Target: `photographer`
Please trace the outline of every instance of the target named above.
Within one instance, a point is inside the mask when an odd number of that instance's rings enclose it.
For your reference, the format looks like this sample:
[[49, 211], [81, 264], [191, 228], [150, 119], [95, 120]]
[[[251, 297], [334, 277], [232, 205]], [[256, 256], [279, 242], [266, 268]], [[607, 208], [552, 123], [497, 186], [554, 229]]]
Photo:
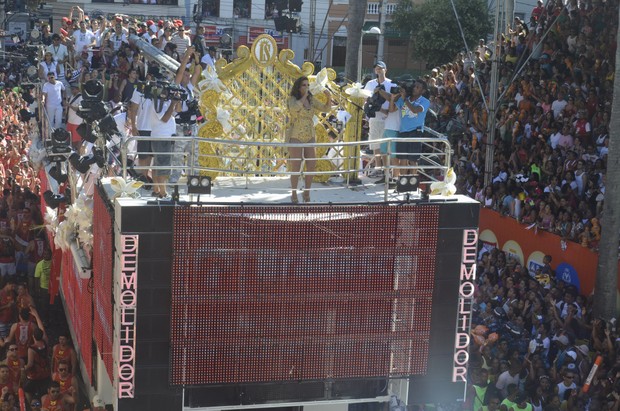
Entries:
[[[194, 90], [200, 78], [201, 72], [200, 59], [200, 55], [195, 52], [195, 47], [188, 47], [182, 58], [181, 63], [176, 75], [175, 82], [184, 90], [187, 95], [187, 99], [181, 102], [180, 112], [176, 115], [176, 136], [193, 136], [197, 135], [196, 119], [198, 115], [197, 102], [195, 98]], [[172, 166], [184, 166], [186, 155], [191, 155], [189, 141], [175, 141], [173, 149]], [[171, 170], [170, 183], [177, 183], [181, 174], [181, 168]], [[191, 59], [193, 59], [194, 72], [190, 74], [189, 70], [186, 67]]]
[[166, 186], [170, 173], [172, 143], [168, 138], [176, 135], [176, 123], [174, 115], [178, 110], [180, 105], [180, 100], [171, 100], [172, 97], [169, 86], [163, 88], [152, 95], [146, 95], [147, 98], [152, 98], [152, 103], [149, 108], [150, 128], [155, 131], [151, 144], [153, 155], [153, 166], [165, 168], [153, 170], [154, 190], [152, 194], [160, 198], [164, 198], [168, 196]]
[[[401, 115], [401, 125], [398, 137], [423, 137], [425, 119], [431, 102], [423, 95], [427, 89], [427, 85], [421, 79], [400, 88], [400, 94], [393, 97], [392, 102], [400, 111]], [[423, 145], [419, 142], [397, 142], [397, 162], [401, 169], [408, 166], [417, 166], [417, 162]], [[417, 170], [413, 169], [412, 174], [417, 174]]]
[[386, 77], [387, 67], [384, 62], [379, 61], [374, 65], [374, 70], [377, 78], [369, 81], [363, 88], [374, 93], [367, 101], [364, 108], [365, 113], [369, 120], [369, 147], [373, 150], [375, 165], [375, 170], [369, 173], [369, 177], [376, 178], [383, 178], [383, 160], [380, 144], [372, 143], [371, 141], [383, 138], [385, 123], [389, 107], [389, 101], [379, 92], [384, 91], [390, 92], [393, 84], [391, 80]]

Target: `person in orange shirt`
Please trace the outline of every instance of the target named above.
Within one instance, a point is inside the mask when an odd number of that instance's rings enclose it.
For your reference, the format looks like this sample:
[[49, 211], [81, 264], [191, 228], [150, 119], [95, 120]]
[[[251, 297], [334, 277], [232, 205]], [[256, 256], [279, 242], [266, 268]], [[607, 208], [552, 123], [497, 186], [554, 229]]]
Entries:
[[52, 381], [50, 384], [46, 394], [41, 398], [42, 408], [43, 410], [52, 411], [66, 411], [69, 407], [71, 403], [67, 402], [66, 397], [63, 397], [60, 393], [60, 388], [58, 382]]
[[2, 365], [6, 365], [9, 370], [9, 375], [12, 385], [17, 389], [21, 386], [22, 376], [22, 369], [26, 363], [18, 357], [17, 352], [18, 348], [16, 344], [10, 344], [7, 350], [7, 355], [5, 360], [0, 363]]
[[69, 365], [69, 369], [68, 372], [72, 375], [76, 375], [77, 369], [77, 357], [75, 351], [69, 343], [70, 339], [68, 333], [60, 333], [58, 339], [58, 343], [53, 347], [52, 360], [52, 372], [59, 372], [59, 368], [62, 361]]
[[77, 380], [73, 374], [69, 373], [70, 366], [68, 362], [64, 360], [61, 360], [58, 365], [58, 371], [52, 374], [52, 381], [55, 381], [59, 383], [60, 390], [60, 394], [64, 397], [69, 396], [68, 402], [75, 402], [77, 398], [75, 397], [78, 391], [78, 387]]
[[10, 377], [10, 371], [7, 365], [0, 365], [0, 392], [4, 391], [6, 387], [8, 391], [16, 393], [17, 392], [17, 388], [13, 383]]

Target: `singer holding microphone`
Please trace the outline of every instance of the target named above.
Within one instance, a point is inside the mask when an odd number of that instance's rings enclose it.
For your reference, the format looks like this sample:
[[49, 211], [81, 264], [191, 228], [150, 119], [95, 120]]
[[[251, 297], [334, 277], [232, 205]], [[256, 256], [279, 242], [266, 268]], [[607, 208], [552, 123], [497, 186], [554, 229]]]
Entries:
[[[312, 96], [309, 90], [309, 79], [304, 76], [297, 79], [293, 84], [287, 104], [288, 110], [288, 126], [286, 132], [286, 141], [292, 143], [315, 143], [315, 133], [313, 121], [313, 116], [319, 112], [328, 112], [331, 108], [331, 94], [327, 89], [323, 93], [328, 97], [325, 105]], [[298, 203], [297, 189], [302, 160], [305, 159], [306, 172], [313, 172], [316, 168], [316, 159], [315, 148], [311, 146], [305, 147], [289, 147], [288, 170], [293, 173], [290, 177], [292, 190], [291, 199], [292, 203]], [[312, 183], [313, 175], [305, 175], [304, 188], [302, 195], [304, 203], [310, 202], [310, 188]]]

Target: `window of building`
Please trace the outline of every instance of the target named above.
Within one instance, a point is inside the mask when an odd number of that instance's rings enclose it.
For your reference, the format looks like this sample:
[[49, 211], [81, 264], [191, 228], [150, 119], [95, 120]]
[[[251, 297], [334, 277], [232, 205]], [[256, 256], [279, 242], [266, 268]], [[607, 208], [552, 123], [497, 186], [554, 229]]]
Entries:
[[220, 9], [220, 0], [202, 0], [202, 17], [203, 19], [211, 17], [219, 17]]
[[251, 6], [251, 0], [234, 0], [233, 5], [233, 18], [250, 18]]
[[[146, 4], [157, 5], [178, 5], [178, 0], [126, 0], [125, 3], [134, 4], [141, 4], [148, 5]], [[115, 1], [111, 0], [92, 0], [93, 3], [112, 3]]]

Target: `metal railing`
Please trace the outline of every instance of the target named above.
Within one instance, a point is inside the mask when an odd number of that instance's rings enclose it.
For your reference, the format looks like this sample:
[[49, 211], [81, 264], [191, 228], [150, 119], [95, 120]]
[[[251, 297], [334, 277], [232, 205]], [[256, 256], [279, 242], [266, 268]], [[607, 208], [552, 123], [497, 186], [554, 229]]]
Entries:
[[[184, 137], [130, 136], [121, 144], [121, 157], [122, 175], [125, 179], [130, 175], [144, 174], [149, 170], [185, 170], [187, 176], [208, 173], [215, 173], [219, 176], [245, 176], [248, 187], [251, 183], [250, 177], [273, 177], [298, 175], [302, 178], [307, 175], [318, 176], [322, 175], [343, 177], [347, 184], [354, 182], [359, 185], [359, 175], [368, 171], [373, 162], [375, 155], [363, 149], [369, 145], [369, 141], [303, 144], [213, 139], [192, 136]], [[419, 176], [419, 183], [423, 186], [442, 179], [450, 166], [452, 150], [446, 137], [431, 130], [426, 131], [432, 137], [408, 138], [386, 138], [372, 141], [373, 144], [387, 143], [386, 163], [376, 169], [383, 171], [385, 181], [384, 198], [387, 202], [390, 175], [398, 171], [414, 169]], [[249, 156], [254, 150], [244, 150], [243, 148], [259, 147], [266, 146], [287, 148], [296, 147], [323, 147], [336, 155], [317, 158], [313, 160], [328, 160], [335, 166], [330, 170], [305, 171], [303, 163], [299, 172], [293, 172], [282, 167], [290, 157], [275, 158], [276, 167], [268, 170], [259, 170], [240, 167], [229, 167], [230, 164], [237, 164], [240, 156], [245, 156], [241, 159], [247, 164], [259, 162], [261, 158]], [[180, 155], [175, 151], [151, 153], [134, 151], [130, 152], [129, 145], [138, 141], [148, 141], [191, 142], [186, 165], [156, 166], [155, 165], [141, 166], [135, 161], [129, 166], [129, 156], [152, 155]], [[398, 153], [391, 150], [394, 142], [418, 142], [422, 148], [419, 153]], [[416, 165], [397, 165], [393, 159], [400, 154], [420, 156]], [[218, 153], [231, 151], [220, 148], [233, 145], [240, 148], [234, 160], [230, 157]], [[214, 155], [201, 154], [198, 149], [199, 144], [211, 143]], [[218, 159], [210, 163], [220, 164], [216, 168], [199, 165], [209, 163], [209, 159]], [[178, 183], [168, 183], [169, 187]], [[344, 153], [357, 153], [351, 156]], [[300, 158], [301, 162], [309, 160]], [[318, 189], [314, 185], [313, 190]]]

